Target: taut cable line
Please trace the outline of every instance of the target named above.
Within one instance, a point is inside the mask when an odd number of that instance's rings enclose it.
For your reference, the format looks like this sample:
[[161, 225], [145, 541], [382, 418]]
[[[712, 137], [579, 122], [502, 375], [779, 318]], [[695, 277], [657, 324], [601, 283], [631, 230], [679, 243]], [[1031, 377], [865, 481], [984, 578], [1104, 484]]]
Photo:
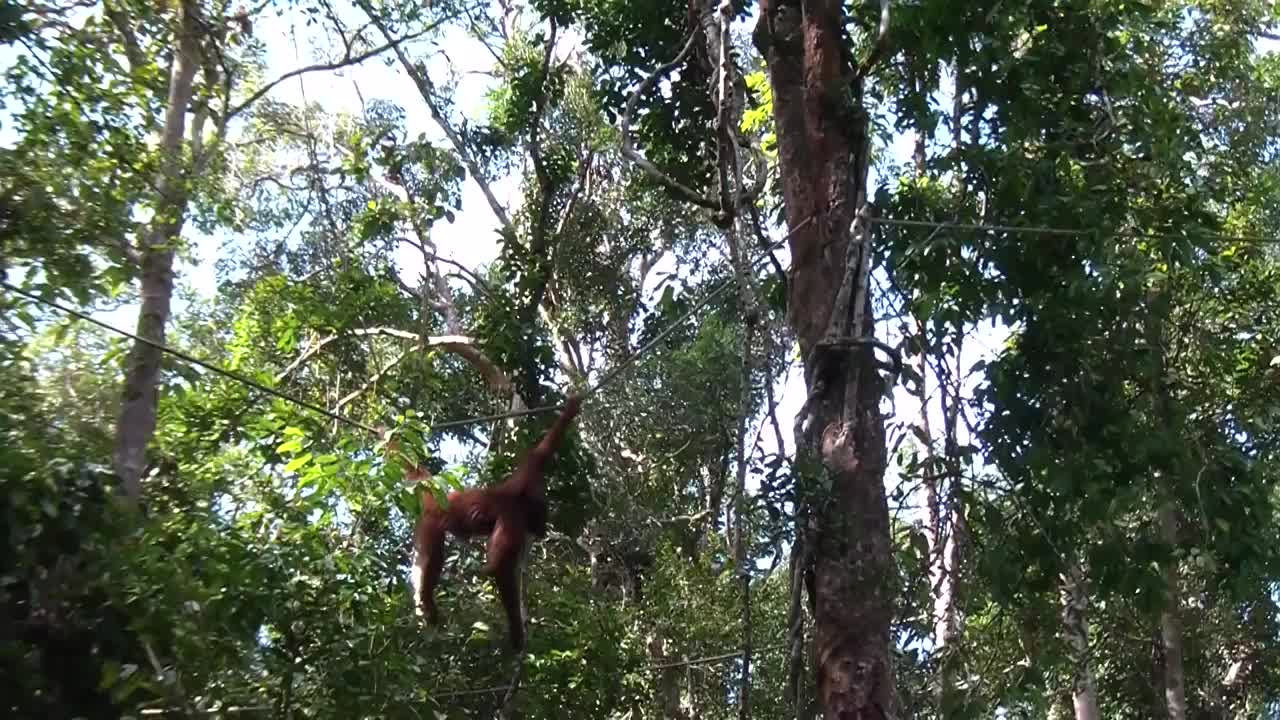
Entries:
[[[867, 218], [869, 223], [891, 226], [937, 229], [955, 229], [981, 232], [1052, 235], [1067, 237], [1078, 237], [1099, 234], [1096, 230], [1047, 226], [988, 224], [900, 219], [872, 216]], [[1160, 240], [1197, 239], [1248, 244], [1280, 244], [1280, 237], [1222, 234], [1202, 232], [1182, 233], [1159, 233], [1120, 230], [1104, 232], [1105, 236], [1118, 238]]]
[[218, 366], [172, 347], [98, 320], [83, 312], [64, 305], [54, 300], [44, 298], [17, 287], [0, 279], [0, 286], [9, 291], [32, 301], [55, 309], [76, 319], [83, 320], [116, 334], [148, 345], [168, 354], [248, 387], [255, 389], [295, 405], [312, 411], [334, 420], [376, 435], [381, 435], [376, 428], [349, 417], [277, 390], [238, 373]]
[[[36, 303], [50, 307], [74, 318], [86, 321], [113, 333], [151, 346], [165, 353], [224, 377], [330, 419], [381, 437], [381, 430], [353, 418], [277, 390], [238, 373], [223, 368], [177, 349], [98, 320], [83, 312], [17, 287], [0, 279], [0, 287]], [[633, 353], [603, 374], [600, 380], [587, 389], [583, 395], [589, 396], [617, 380], [623, 373], [696, 314], [700, 312], [733, 286], [734, 279], [730, 278], [713, 289]], [[1049, 226], [1022, 226], [896, 219], [872, 216], [866, 218], [870, 223], [891, 226], [1064, 236], [1071, 237], [1092, 235], [1097, 231]], [[1139, 239], [1199, 239], [1254, 244], [1280, 244], [1280, 238], [1274, 237], [1204, 233], [1170, 234], [1117, 231], [1105, 233], [1109, 236]], [[530, 416], [560, 410], [564, 406], [557, 404], [521, 410], [478, 416], [432, 424], [433, 431]], [[780, 239], [763, 248], [763, 252], [748, 263], [753, 267], [826, 210], [809, 216], [790, 230]]]
[[[327, 418], [380, 437], [382, 433], [379, 429], [355, 419], [288, 394], [167, 345], [96, 319], [86, 313], [20, 288], [0, 279], [0, 287], [33, 302], [55, 309], [64, 314], [90, 323], [117, 335], [146, 344], [189, 363], [302, 408], [318, 413]], [[711, 291], [642, 346], [604, 374], [602, 378], [583, 393], [588, 396], [617, 380], [625, 371], [693, 316], [709, 305], [734, 284], [732, 278]], [[558, 404], [430, 424], [432, 431], [454, 428], [557, 411], [564, 407]], [[816, 213], [799, 224], [780, 240], [770, 245], [765, 251], [772, 251], [814, 219]], [[762, 254], [752, 261], [752, 265], [764, 258]]]

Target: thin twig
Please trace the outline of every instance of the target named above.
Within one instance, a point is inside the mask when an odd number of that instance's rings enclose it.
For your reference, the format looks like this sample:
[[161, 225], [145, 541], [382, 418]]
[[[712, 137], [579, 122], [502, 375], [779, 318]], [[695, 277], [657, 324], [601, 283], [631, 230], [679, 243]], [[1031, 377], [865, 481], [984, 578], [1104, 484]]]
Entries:
[[307, 73], [336, 70], [362, 63], [389, 50], [399, 50], [400, 45], [426, 35], [453, 17], [451, 16], [433, 23], [422, 30], [396, 39], [358, 55], [351, 55], [349, 51], [338, 61], [314, 64], [293, 70], [264, 85], [242, 102], [227, 112], [225, 120], [229, 120], [245, 110], [280, 84], [290, 79]]

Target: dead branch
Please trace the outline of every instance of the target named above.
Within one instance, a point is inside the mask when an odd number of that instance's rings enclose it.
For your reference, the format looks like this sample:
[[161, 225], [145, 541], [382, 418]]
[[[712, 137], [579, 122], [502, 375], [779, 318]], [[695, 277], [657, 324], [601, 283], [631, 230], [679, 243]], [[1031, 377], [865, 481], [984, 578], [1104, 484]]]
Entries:
[[450, 275], [461, 278], [478, 290], [492, 297], [493, 291], [485, 280], [464, 265], [454, 260], [442, 256], [426, 247], [422, 244], [410, 238], [401, 236], [396, 239], [410, 245], [421, 252], [425, 259], [456, 268], [460, 272]]
[[593, 163], [596, 155], [593, 149], [587, 148], [579, 162], [579, 172], [574, 186], [571, 191], [560, 219], [554, 232], [556, 236], [561, 236], [573, 212], [580, 197], [588, 184]]
[[383, 367], [376, 372], [357, 388], [340, 399], [334, 407], [333, 412], [338, 413], [348, 404], [366, 392], [384, 377], [401, 362], [413, 352], [422, 348], [422, 344], [416, 344], [400, 352]]

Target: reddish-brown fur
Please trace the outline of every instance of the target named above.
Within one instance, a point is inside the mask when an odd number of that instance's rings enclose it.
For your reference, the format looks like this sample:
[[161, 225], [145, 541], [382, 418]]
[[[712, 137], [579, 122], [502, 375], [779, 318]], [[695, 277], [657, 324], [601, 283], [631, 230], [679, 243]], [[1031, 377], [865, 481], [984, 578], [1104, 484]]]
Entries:
[[442, 571], [446, 533], [464, 537], [489, 534], [485, 572], [493, 577], [508, 619], [511, 642], [516, 649], [523, 648], [524, 632], [520, 593], [519, 561], [530, 534], [544, 538], [546, 531], [547, 507], [545, 492], [545, 465], [561, 443], [567, 427], [579, 411], [581, 398], [575, 394], [569, 398], [559, 416], [538, 445], [532, 449], [508, 479], [494, 487], [469, 489], [450, 493], [446, 507], [442, 509], [429, 493], [424, 493], [424, 510], [415, 532], [414, 579], [417, 611], [433, 624], [440, 622], [433, 594]]

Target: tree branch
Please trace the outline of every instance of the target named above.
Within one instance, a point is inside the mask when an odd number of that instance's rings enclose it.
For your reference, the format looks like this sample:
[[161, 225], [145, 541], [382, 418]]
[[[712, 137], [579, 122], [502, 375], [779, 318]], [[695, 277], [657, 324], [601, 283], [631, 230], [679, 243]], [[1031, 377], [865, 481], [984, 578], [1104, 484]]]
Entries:
[[313, 72], [329, 71], [360, 64], [389, 50], [394, 50], [400, 54], [400, 45], [426, 35], [436, 29], [450, 18], [445, 18], [429, 25], [421, 31], [393, 40], [388, 36], [388, 42], [383, 45], [353, 56], [349, 49], [339, 61], [315, 64], [290, 71], [264, 85], [247, 99], [231, 109], [226, 116], [227, 121], [242, 112], [281, 83], [297, 76]]
[[631, 122], [641, 96], [651, 90], [659, 78], [665, 75], [682, 63], [694, 46], [698, 36], [696, 30], [690, 33], [689, 38], [682, 49], [672, 61], [654, 70], [637, 88], [629, 98], [619, 122], [622, 139], [621, 153], [627, 159], [640, 168], [653, 179], [680, 199], [714, 211], [721, 211], [720, 203], [713, 198], [708, 197], [684, 185], [663, 172], [641, 154], [634, 149], [631, 131]]
[[890, 6], [892, 0], [881, 0], [880, 4], [881, 8], [877, 38], [870, 53], [858, 67], [855, 73], [855, 79], [859, 81], [865, 79], [887, 52], [889, 43]]
[[539, 88], [529, 126], [528, 151], [534, 168], [534, 172], [542, 195], [537, 220], [533, 229], [531, 245], [535, 255], [541, 255], [540, 250], [546, 246], [546, 228], [555, 185], [546, 167], [542, 151], [541, 127], [548, 99], [548, 87], [547, 82], [551, 73], [551, 65], [558, 29], [556, 22], [553, 18], [550, 23], [550, 31], [544, 45], [542, 69], [538, 84]]
[[420, 251], [425, 259], [450, 266], [456, 268], [459, 272], [456, 276], [461, 277], [478, 290], [492, 297], [493, 293], [488, 283], [475, 273], [464, 265], [454, 260], [441, 256], [425, 247], [420, 243], [409, 238], [401, 236], [398, 240], [412, 246]]
[[114, 2], [104, 2], [104, 13], [115, 28], [121, 35], [126, 57], [129, 62], [131, 71], [136, 72], [147, 63], [135, 32], [131, 24], [131, 19], [126, 10], [120, 7]]
[[459, 356], [481, 374], [490, 389], [503, 395], [513, 389], [513, 383], [504, 371], [477, 347], [473, 338], [462, 335], [420, 336], [415, 333], [395, 328], [380, 327], [359, 328], [318, 340], [306, 349], [288, 366], [276, 375], [275, 382], [280, 382], [328, 345], [337, 340], [354, 337], [384, 336], [413, 341], [422, 346], [436, 348]]
[[394, 368], [414, 351], [421, 349], [422, 344], [416, 344], [404, 350], [392, 359], [357, 388], [340, 399], [331, 411], [336, 414], [341, 412], [342, 408], [354, 400], [372, 387], [384, 377], [388, 372]]
[[[466, 166], [471, 177], [479, 186], [491, 209], [505, 230], [512, 231], [514, 226], [507, 211], [498, 201], [489, 181], [484, 175], [458, 132], [447, 119], [435, 98], [433, 85], [424, 66], [413, 63], [398, 44], [394, 44], [390, 47], [395, 53], [401, 65], [413, 81], [424, 101], [433, 119], [442, 130]], [[390, 32], [386, 25], [366, 0], [357, 0], [356, 4], [365, 12], [384, 37], [390, 39]]]
[[578, 177], [567, 201], [554, 233], [558, 236], [562, 234], [588, 182], [595, 156], [595, 150], [588, 148], [580, 160]]

